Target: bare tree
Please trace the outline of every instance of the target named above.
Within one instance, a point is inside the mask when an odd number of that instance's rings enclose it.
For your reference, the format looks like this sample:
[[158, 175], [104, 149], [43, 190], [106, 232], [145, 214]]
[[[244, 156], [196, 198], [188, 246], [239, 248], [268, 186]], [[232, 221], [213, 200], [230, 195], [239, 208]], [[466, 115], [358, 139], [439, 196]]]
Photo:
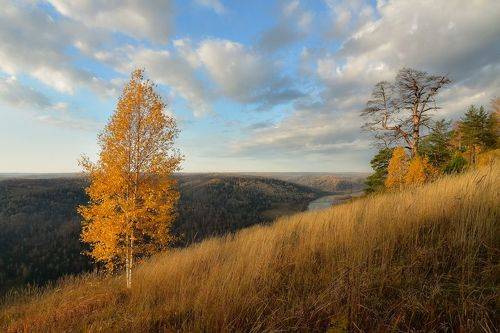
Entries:
[[441, 108], [437, 105], [436, 98], [441, 88], [452, 81], [445, 75], [431, 75], [425, 72], [407, 68], [403, 68], [398, 73], [393, 83], [385, 81], [377, 83], [373, 90], [371, 98], [367, 103], [367, 107], [361, 112], [366, 121], [363, 128], [374, 133], [374, 138], [385, 146], [402, 145], [411, 151], [413, 157], [417, 152], [422, 129], [430, 124], [429, 114]]

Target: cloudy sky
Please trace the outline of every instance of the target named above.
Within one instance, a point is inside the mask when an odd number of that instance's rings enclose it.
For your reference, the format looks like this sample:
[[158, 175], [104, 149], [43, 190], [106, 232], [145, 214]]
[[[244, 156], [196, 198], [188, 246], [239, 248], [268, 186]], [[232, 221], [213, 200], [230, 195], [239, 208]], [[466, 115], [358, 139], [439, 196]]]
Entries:
[[405, 66], [436, 73], [448, 73], [454, 82], [440, 97], [442, 117], [456, 118], [470, 104], [488, 104], [490, 99], [500, 94], [500, 0], [428, 0], [389, 1], [295, 0], [291, 1], [167, 0], [84, 0], [12, 1], [0, 0], [0, 172], [78, 172], [77, 160], [82, 153], [95, 158], [97, 152], [96, 137], [113, 111], [119, 93], [133, 68], [142, 67], [155, 82], [177, 120], [182, 132], [177, 144], [186, 157], [183, 171], [368, 171], [373, 149], [367, 136], [360, 131], [361, 119], [358, 115], [376, 82], [393, 78], [398, 69]]

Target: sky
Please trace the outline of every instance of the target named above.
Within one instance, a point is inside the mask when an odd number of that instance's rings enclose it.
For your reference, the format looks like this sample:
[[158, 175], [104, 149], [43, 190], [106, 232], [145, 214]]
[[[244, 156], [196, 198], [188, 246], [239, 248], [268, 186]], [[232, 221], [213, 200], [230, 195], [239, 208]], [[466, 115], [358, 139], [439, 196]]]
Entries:
[[457, 119], [471, 103], [488, 105], [491, 99], [500, 96], [500, 0], [414, 0], [400, 1], [324, 0], [258, 1], [198, 0], [51, 0], [41, 0], [0, 1], [0, 172], [74, 172], [80, 170], [77, 162], [82, 154], [96, 158], [98, 153], [97, 136], [113, 112], [120, 92], [134, 68], [145, 68], [147, 76], [157, 83], [159, 92], [168, 105], [168, 112], [176, 117], [181, 133], [176, 144], [185, 156], [183, 172], [242, 171], [321, 171], [325, 172], [370, 171], [369, 162], [375, 151], [369, 136], [361, 130], [362, 120], [359, 114], [369, 97], [374, 84], [383, 80], [392, 80], [400, 68], [409, 67], [437, 74], [448, 74], [453, 82], [438, 98], [442, 108], [435, 117]]

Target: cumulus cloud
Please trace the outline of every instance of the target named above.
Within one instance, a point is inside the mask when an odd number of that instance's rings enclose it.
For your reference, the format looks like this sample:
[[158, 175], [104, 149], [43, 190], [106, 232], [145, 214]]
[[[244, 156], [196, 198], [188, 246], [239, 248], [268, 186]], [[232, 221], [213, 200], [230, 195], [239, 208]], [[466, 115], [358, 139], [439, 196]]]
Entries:
[[353, 112], [342, 114], [333, 113], [328, 105], [313, 103], [306, 105], [298, 105], [295, 111], [273, 126], [267, 126], [250, 128], [249, 138], [236, 142], [233, 146], [233, 151], [238, 154], [277, 155], [324, 154], [330, 154], [348, 149], [352, 151], [365, 151], [370, 148], [368, 138], [358, 132], [361, 125], [361, 120], [357, 114]]
[[162, 43], [166, 43], [172, 30], [173, 12], [172, 0], [155, 0], [151, 1], [129, 0], [124, 1], [110, 0], [48, 0], [61, 14], [72, 19], [80, 22], [89, 27], [96, 28], [100, 28], [126, 34], [135, 38], [142, 39], [148, 39], [155, 42]]
[[262, 32], [259, 38], [258, 46], [264, 50], [272, 52], [283, 49], [285, 47], [296, 42], [305, 37], [312, 23], [314, 15], [311, 11], [303, 9], [299, 1], [295, 0], [288, 3], [283, 3], [277, 24]]
[[[144, 46], [119, 45], [107, 32], [118, 31], [136, 38], [146, 38], [155, 42], [164, 41], [170, 30], [168, 26], [171, 13], [171, 1], [141, 3], [137, 1], [127, 1], [119, 6], [114, 2], [92, 1], [66, 1], [50, 0], [51, 4], [62, 16], [51, 16], [35, 2], [10, 3], [1, 0], [3, 7], [0, 23], [0, 71], [12, 76], [26, 74], [62, 93], [71, 94], [84, 86], [101, 95], [115, 96], [123, 79], [104, 80], [85, 69], [74, 66], [76, 54], [67, 51], [73, 47], [84, 55], [110, 67], [125, 75], [134, 67], [146, 67], [155, 81], [169, 87], [177, 95], [182, 97], [197, 116], [211, 113], [213, 102], [221, 96], [243, 104], [253, 104], [255, 109], [268, 109], [301, 96], [301, 92], [294, 88], [291, 79], [282, 74], [278, 65], [250, 47], [229, 40], [205, 39], [194, 47], [189, 39], [180, 39], [172, 41], [173, 48], [151, 48]], [[206, 2], [218, 10], [223, 10], [216, 2]], [[297, 9], [289, 9], [287, 15], [297, 16]], [[211, 84], [216, 84], [213, 89], [208, 88]], [[307, 17], [302, 24], [307, 24]]]
[[[0, 75], [0, 98], [2, 102], [16, 108], [37, 109], [36, 119], [55, 125], [90, 129], [94, 124], [75, 114], [70, 105], [56, 102], [13, 78], [28, 76], [63, 94], [72, 94], [85, 87], [100, 95], [113, 96], [134, 67], [145, 67], [151, 78], [174, 96], [182, 98], [196, 116], [215, 114], [214, 106], [231, 100], [243, 109], [260, 110], [272, 109], [284, 113], [271, 112], [268, 120], [262, 121], [261, 115], [250, 125], [241, 120], [240, 129], [249, 136], [233, 143], [232, 152], [239, 157], [245, 154], [290, 157], [306, 156], [325, 157], [350, 151], [360, 156], [368, 151], [368, 142], [359, 129], [362, 121], [358, 113], [367, 99], [374, 84], [381, 80], [392, 80], [400, 67], [412, 67], [434, 73], [448, 73], [455, 82], [440, 95], [443, 116], [455, 117], [470, 104], [485, 104], [498, 93], [500, 86], [500, 26], [498, 22], [500, 2], [492, 0], [472, 1], [378, 1], [376, 6], [365, 0], [325, 1], [319, 6], [295, 0], [280, 3], [276, 23], [264, 31], [254, 31], [255, 45], [249, 45], [239, 41], [205, 36], [185, 36], [172, 40], [174, 16], [173, 1], [47, 0], [52, 6], [35, 1], [0, 1]], [[228, 11], [221, 0], [193, 0], [196, 4], [222, 14]], [[97, 72], [105, 73], [106, 79], [96, 77]]]
[[111, 93], [113, 88], [104, 81], [96, 77], [90, 72], [75, 68], [72, 64], [72, 59], [67, 52], [67, 48], [73, 44], [72, 29], [65, 29], [66, 21], [58, 22], [38, 8], [36, 4], [22, 3], [16, 3], [0, 0], [1, 9], [0, 14], [0, 70], [10, 75], [27, 74], [37, 79], [47, 85], [61, 92], [72, 94], [78, 86], [86, 86], [101, 94]]
[[203, 82], [197, 78], [191, 63], [188, 59], [167, 51], [157, 51], [146, 49], [138, 49], [133, 52], [130, 57], [130, 62], [126, 64], [124, 72], [130, 72], [133, 68], [140, 67], [147, 68], [147, 73], [155, 82], [169, 86], [177, 93], [183, 97], [188, 103], [190, 108], [196, 116], [200, 116], [212, 113], [212, 109], [211, 104], [213, 97], [212, 93]]
[[[353, 32], [343, 45], [342, 49], [337, 54], [318, 60], [318, 75], [330, 84], [339, 87], [354, 85], [372, 84], [376, 81], [390, 77], [400, 68], [404, 66], [442, 73], [449, 73], [455, 82], [460, 82], [485, 66], [498, 62], [500, 26], [497, 24], [500, 5], [499, 1], [486, 1], [478, 2], [457, 0], [437, 2], [425, 1], [393, 1], [379, 4], [378, 9], [380, 17], [369, 21]], [[330, 67], [324, 66], [327, 62]]]
[[332, 38], [341, 38], [347, 36], [354, 30], [367, 21], [371, 20], [374, 15], [374, 10], [368, 1], [360, 0], [326, 0], [325, 2], [328, 8], [330, 16], [330, 22], [328, 26], [326, 35]]
[[212, 39], [208, 39], [203, 41], [197, 50], [198, 57], [208, 72], [210, 76], [220, 88], [222, 93], [227, 97], [242, 103], [256, 103], [265, 108], [269, 108], [273, 106], [287, 101], [291, 101], [303, 95], [298, 89], [294, 89], [290, 79], [280, 73], [279, 69], [275, 63], [268, 61], [260, 54], [256, 51], [246, 47], [242, 44], [228, 40]]
[[107, 64], [124, 75], [127, 75], [136, 68], [145, 68], [148, 75], [155, 83], [169, 87], [174, 98], [177, 95], [187, 101], [188, 106], [192, 111], [195, 116], [204, 116], [213, 112], [212, 103], [215, 98], [214, 94], [204, 81], [198, 77], [196, 70], [201, 64], [196, 53], [193, 49], [190, 41], [186, 39], [173, 41], [174, 49], [170, 50], [163, 49], [155, 50], [140, 46], [133, 46], [129, 45], [114, 49], [110, 51], [103, 51], [97, 52], [92, 56], [96, 59]]
[[279, 65], [266, 57], [258, 51], [234, 41], [208, 38], [194, 45], [189, 39], [179, 39], [172, 41], [173, 48], [156, 50], [143, 47], [126, 46], [108, 51], [98, 51], [93, 54], [94, 58], [109, 65], [123, 74], [129, 73], [133, 68], [144, 67], [154, 81], [167, 86], [188, 102], [188, 106], [196, 116], [200, 116], [212, 113], [212, 103], [221, 98], [226, 98], [245, 105], [252, 105], [254, 110], [268, 110], [282, 103], [288, 103], [302, 96], [302, 92], [294, 87], [294, 83], [291, 78], [283, 74]]
[[[262, 152], [292, 156], [308, 156], [319, 153], [325, 156], [343, 151], [362, 152], [366, 154], [370, 143], [360, 130], [361, 121], [359, 114], [375, 83], [382, 80], [392, 80], [401, 67], [412, 67], [434, 73], [448, 73], [455, 83], [441, 93], [440, 102], [443, 108], [436, 117], [457, 117], [470, 104], [488, 104], [489, 100], [497, 95], [500, 87], [500, 52], [498, 16], [500, 3], [494, 0], [478, 2], [457, 0], [437, 2], [427, 1], [399, 1], [379, 2], [376, 14], [361, 1], [329, 2], [332, 18], [329, 33], [343, 39], [339, 50], [312, 51], [304, 47], [301, 56], [303, 73], [316, 76], [318, 96], [300, 99], [285, 118], [271, 127], [248, 129], [248, 137], [235, 143], [233, 147], [235, 152], [254, 154]], [[311, 63], [316, 72], [311, 72]]]

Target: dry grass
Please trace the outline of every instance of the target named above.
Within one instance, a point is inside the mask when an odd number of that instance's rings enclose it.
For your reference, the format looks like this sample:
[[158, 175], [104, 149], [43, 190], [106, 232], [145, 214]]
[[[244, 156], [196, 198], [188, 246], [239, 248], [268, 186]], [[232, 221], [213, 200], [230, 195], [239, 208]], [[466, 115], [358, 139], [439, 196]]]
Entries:
[[361, 199], [326, 210], [300, 214], [279, 220], [271, 226], [252, 227], [231, 237], [209, 240], [184, 250], [179, 250], [158, 256], [136, 269], [132, 292], [125, 291], [123, 277], [85, 276], [64, 281], [55, 287], [6, 300], [0, 308], [0, 329], [8, 332], [33, 331], [271, 331], [281, 330], [318, 331], [420, 331], [481, 331], [492, 332], [498, 330], [495, 314], [498, 289], [499, 191], [499, 167], [491, 167], [464, 175], [445, 178], [423, 187]]

